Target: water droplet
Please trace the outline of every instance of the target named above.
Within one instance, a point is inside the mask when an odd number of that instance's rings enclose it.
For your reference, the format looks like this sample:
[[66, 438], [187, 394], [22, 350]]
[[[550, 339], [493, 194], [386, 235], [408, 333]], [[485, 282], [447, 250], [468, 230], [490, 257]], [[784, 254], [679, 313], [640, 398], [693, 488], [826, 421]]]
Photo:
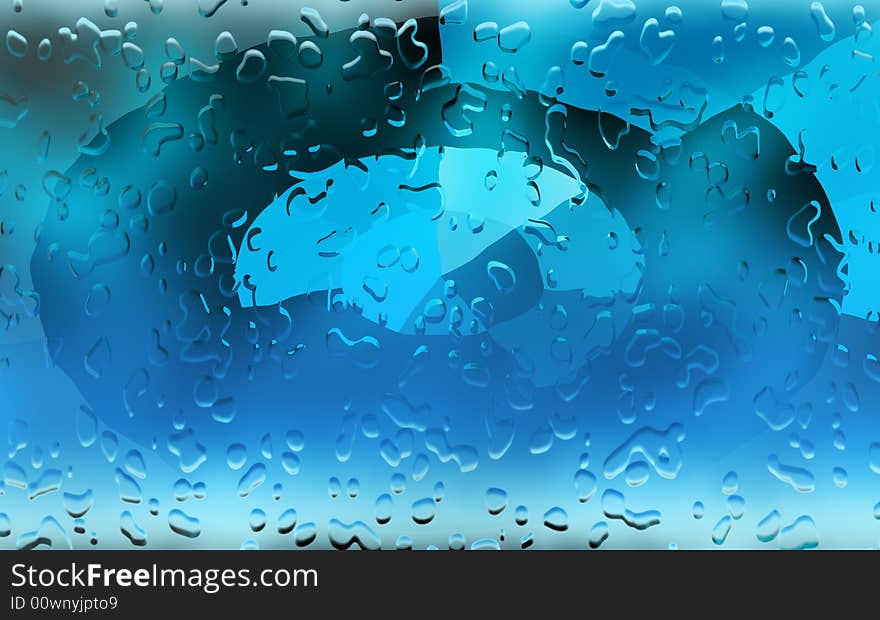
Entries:
[[251, 511], [249, 519], [249, 524], [252, 531], [257, 532], [261, 531], [266, 526], [266, 515], [264, 511], [258, 508], [256, 508]]
[[769, 542], [775, 539], [780, 532], [781, 524], [781, 518], [780, 514], [777, 510], [773, 510], [759, 521], [756, 527], [756, 535], [759, 541], [764, 542]]
[[506, 492], [503, 489], [492, 487], [486, 490], [486, 506], [490, 515], [499, 515], [505, 510], [508, 504], [508, 497]]
[[393, 501], [391, 495], [387, 493], [382, 493], [376, 500], [374, 506], [374, 514], [376, 522], [381, 525], [389, 523], [392, 517]]
[[279, 534], [286, 535], [293, 531], [297, 522], [297, 513], [295, 509], [290, 508], [283, 511], [278, 518], [278, 527], [277, 527]]
[[199, 536], [201, 532], [201, 524], [199, 519], [186, 514], [185, 512], [179, 509], [173, 509], [169, 512], [168, 519], [169, 526], [172, 531], [182, 536], [189, 538], [195, 538]]
[[22, 58], [28, 53], [28, 42], [25, 36], [14, 30], [8, 30], [6, 37], [6, 48], [10, 55], [17, 58]]
[[722, 492], [726, 495], [730, 495], [738, 490], [738, 477], [736, 472], [731, 471], [724, 475], [722, 482]]
[[744, 515], [745, 507], [745, 499], [739, 495], [730, 495], [728, 498], [728, 510], [731, 516], [735, 520], [739, 520]]
[[299, 60], [302, 66], [306, 68], [315, 68], [320, 67], [323, 62], [323, 53], [316, 43], [307, 39], [300, 44], [298, 50]]
[[293, 531], [295, 546], [301, 547], [305, 547], [314, 542], [317, 536], [317, 526], [312, 522], [307, 522], [296, 526]]
[[729, 515], [724, 515], [716, 524], [713, 528], [712, 533], [712, 541], [717, 545], [723, 545], [727, 538], [731, 530], [732, 520]]
[[812, 18], [818, 34], [823, 41], [828, 42], [832, 41], [835, 37], [835, 26], [832, 20], [827, 14], [823, 5], [819, 2], [812, 2], [810, 9]]
[[282, 455], [282, 465], [285, 471], [289, 475], [297, 475], [300, 471], [300, 459], [296, 453], [285, 451]]
[[63, 495], [63, 505], [66, 512], [73, 518], [79, 518], [84, 516], [92, 507], [94, 503], [94, 498], [93, 493], [90, 489], [80, 493], [65, 492]]
[[790, 524], [782, 528], [779, 533], [779, 537], [780, 548], [787, 550], [804, 550], [818, 547], [819, 543], [819, 536], [815, 523], [812, 518], [806, 515], [801, 515]]
[[519, 21], [503, 28], [498, 32], [497, 39], [498, 46], [503, 52], [515, 53], [524, 47], [531, 40], [531, 31], [528, 23], [524, 21]]
[[430, 523], [434, 519], [436, 512], [436, 504], [434, 498], [427, 497], [418, 500], [413, 503], [411, 507], [411, 518], [416, 524], [423, 525]]
[[602, 544], [609, 536], [609, 527], [606, 521], [599, 521], [592, 526], [589, 533], [589, 539], [588, 541], [590, 548], [595, 549], [599, 548]]
[[226, 454], [228, 467], [233, 470], [238, 470], [246, 464], [247, 456], [247, 451], [245, 446], [239, 443], [235, 443], [228, 446]]
[[487, 263], [487, 273], [498, 291], [504, 293], [508, 293], [512, 292], [516, 284], [516, 275], [512, 268], [501, 262], [492, 260]]
[[555, 531], [562, 532], [568, 530], [568, 515], [566, 511], [560, 507], [556, 506], [549, 509], [544, 515], [544, 526]]
[[192, 491], [192, 487], [189, 481], [183, 478], [179, 478], [174, 484], [173, 489], [173, 496], [176, 501], [181, 502], [185, 501], [190, 498]]
[[147, 534], [145, 530], [137, 524], [133, 516], [130, 511], [126, 510], [121, 513], [120, 520], [120, 532], [136, 547], [146, 546], [147, 542]]
[[332, 546], [337, 549], [344, 550], [356, 545], [361, 549], [366, 550], [377, 550], [381, 548], [381, 540], [377, 534], [367, 524], [362, 521], [355, 521], [351, 523], [345, 523], [335, 518], [330, 520], [328, 531], [329, 540]]
[[595, 495], [597, 488], [597, 483], [595, 475], [585, 469], [578, 469], [574, 475], [577, 498], [580, 503], [586, 503]]
[[258, 487], [265, 482], [267, 475], [266, 465], [260, 463], [254, 463], [240, 479], [238, 485], [238, 493], [240, 497], [246, 497]]

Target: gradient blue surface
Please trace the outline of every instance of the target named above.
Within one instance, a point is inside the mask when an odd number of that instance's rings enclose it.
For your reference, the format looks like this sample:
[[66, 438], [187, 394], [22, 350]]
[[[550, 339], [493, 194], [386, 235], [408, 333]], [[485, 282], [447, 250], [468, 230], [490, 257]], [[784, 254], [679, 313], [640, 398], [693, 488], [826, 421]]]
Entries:
[[[98, 6], [76, 30], [84, 43], [95, 29], [100, 67], [71, 51], [67, 16], [11, 11], [8, 44], [0, 53], [0, 304], [7, 327], [0, 343], [3, 426], [8, 436], [0, 497], [0, 547], [299, 548], [872, 548], [880, 542], [880, 354], [876, 145], [880, 137], [873, 28], [880, 6], [837, 2], [508, 2], [463, 0], [397, 7], [391, 21], [370, 3], [317, 6], [329, 31], [291, 7], [224, 4], [208, 19], [194, 7], [172, 23], [171, 6], [121, 2], [116, 16]], [[368, 33], [394, 62], [349, 81], [343, 61], [368, 58], [358, 33]], [[296, 33], [289, 59], [267, 38], [263, 25]], [[305, 109], [288, 114], [302, 86], [266, 81], [269, 74], [308, 83]], [[236, 53], [213, 55], [226, 30], [241, 38]], [[138, 44], [153, 82], [138, 89]], [[45, 34], [54, 52], [44, 61], [37, 47]], [[212, 82], [190, 73], [217, 63]], [[307, 56], [312, 45], [323, 50], [319, 68]], [[88, 106], [75, 123], [65, 111]]]

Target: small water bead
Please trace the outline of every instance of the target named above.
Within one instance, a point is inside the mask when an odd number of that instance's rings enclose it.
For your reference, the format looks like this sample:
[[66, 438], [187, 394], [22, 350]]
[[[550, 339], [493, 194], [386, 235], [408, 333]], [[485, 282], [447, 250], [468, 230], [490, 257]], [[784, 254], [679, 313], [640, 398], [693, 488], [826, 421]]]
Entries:
[[810, 441], [806, 439], [801, 439], [799, 449], [802, 457], [807, 460], [812, 460], [815, 456], [815, 449], [814, 444]]
[[335, 477], [331, 477], [328, 481], [328, 493], [331, 499], [335, 499], [339, 497], [342, 492], [342, 488], [341, 483], [339, 479]]
[[294, 530], [297, 522], [297, 514], [296, 509], [290, 508], [283, 511], [279, 516], [277, 521], [278, 523], [277, 527], [278, 533], [283, 535], [288, 534]]
[[249, 524], [252, 531], [257, 532], [261, 531], [266, 526], [266, 515], [264, 511], [258, 508], [251, 511], [249, 519]]
[[454, 533], [449, 536], [448, 547], [451, 550], [464, 550], [466, 546], [466, 540], [464, 535], [460, 533]]
[[728, 498], [728, 509], [729, 513], [734, 520], [739, 520], [744, 515], [745, 509], [745, 499], [739, 495], [730, 495]]
[[818, 34], [823, 41], [828, 42], [832, 41], [835, 37], [835, 26], [832, 20], [827, 14], [825, 9], [822, 3], [813, 1], [811, 5], [811, 15]]
[[607, 522], [603, 521], [596, 522], [590, 530], [588, 542], [590, 549], [598, 549], [609, 536], [609, 527]]
[[578, 469], [575, 473], [574, 479], [577, 498], [580, 503], [586, 503], [594, 496], [597, 490], [597, 481], [595, 475], [585, 469]]
[[531, 40], [531, 31], [528, 23], [524, 21], [519, 21], [504, 27], [498, 31], [497, 38], [497, 42], [498, 46], [502, 51], [514, 53], [524, 47]]
[[743, 22], [748, 18], [749, 10], [748, 2], [745, 0], [722, 0], [721, 5], [722, 16], [727, 20], [738, 22]]
[[146, 479], [146, 466], [143, 456], [139, 450], [130, 450], [127, 454], [125, 460], [125, 469], [131, 474], [138, 478], [142, 479]]
[[725, 57], [724, 54], [724, 40], [722, 36], [718, 35], [713, 38], [712, 43], [712, 57], [714, 62], [718, 64], [723, 63]]
[[150, 88], [151, 84], [151, 77], [149, 72], [146, 68], [142, 68], [137, 71], [135, 78], [136, 86], [139, 92], [143, 93], [147, 92]]
[[169, 512], [168, 519], [169, 526], [172, 531], [182, 536], [189, 538], [195, 538], [199, 536], [201, 532], [201, 524], [199, 519], [191, 516], [179, 509], [174, 509]]
[[725, 515], [717, 522], [712, 531], [712, 541], [717, 545], [723, 545], [727, 538], [731, 530], [732, 521], [731, 516]]
[[92, 507], [94, 503], [94, 495], [90, 489], [81, 493], [63, 492], [63, 505], [66, 512], [73, 518], [79, 518], [84, 516]]
[[207, 488], [205, 482], [198, 482], [193, 485], [193, 497], [198, 500], [204, 500], [207, 496]]
[[127, 41], [122, 44], [121, 51], [122, 58], [125, 64], [129, 69], [136, 70], [143, 68], [145, 59], [143, 49], [133, 42]]
[[295, 452], [301, 452], [304, 448], [304, 434], [298, 430], [291, 430], [286, 433], [286, 443], [291, 450]]
[[486, 173], [484, 184], [485, 188], [489, 191], [491, 191], [497, 186], [498, 180], [498, 174], [496, 170], [491, 170]]
[[361, 430], [364, 436], [369, 439], [374, 439], [378, 437], [380, 432], [377, 416], [370, 414], [363, 416], [361, 423]]
[[801, 54], [798, 46], [792, 37], [786, 37], [783, 42], [782, 51], [783, 61], [791, 67], [798, 67], [801, 62]]
[[788, 550], [803, 550], [815, 548], [819, 545], [819, 535], [814, 521], [809, 515], [801, 515], [788, 525], [781, 528], [779, 532], [779, 545], [781, 549]]
[[22, 58], [28, 53], [28, 42], [26, 37], [14, 30], [8, 30], [6, 37], [6, 48], [10, 55], [17, 58]]
[[197, 166], [191, 170], [189, 178], [189, 184], [192, 189], [199, 190], [206, 188], [208, 184], [208, 172], [203, 166]]
[[648, 481], [650, 473], [650, 468], [648, 464], [643, 461], [634, 461], [625, 469], [625, 479], [627, 484], [632, 487], [638, 487]]
[[231, 445], [227, 449], [227, 464], [231, 470], [239, 470], [244, 466], [247, 460], [247, 448], [242, 444], [236, 443]]
[[317, 528], [316, 524], [312, 522], [309, 522], [298, 525], [293, 531], [294, 541], [298, 547], [305, 547], [311, 544], [317, 537]]
[[411, 517], [414, 523], [421, 525], [429, 524], [434, 518], [436, 514], [436, 501], [432, 498], [428, 497], [417, 500], [411, 506]]
[[705, 507], [702, 501], [695, 501], [692, 508], [692, 512], [694, 519], [702, 519], [705, 514]]
[[237, 55], [238, 49], [237, 43], [233, 35], [227, 31], [222, 32], [216, 37], [214, 45], [214, 53], [216, 58], [222, 62], [230, 59]]
[[503, 489], [492, 487], [487, 489], [485, 502], [489, 514], [494, 516], [502, 513], [506, 508], [508, 504], [508, 495]]
[[304, 67], [312, 69], [320, 66], [323, 62], [323, 53], [319, 46], [311, 40], [306, 40], [299, 45], [298, 52], [300, 64]]
[[238, 485], [238, 493], [240, 497], [246, 497], [265, 482], [267, 475], [266, 466], [262, 463], [254, 463], [240, 479]]
[[118, 455], [118, 440], [116, 436], [112, 431], [102, 431], [100, 444], [102, 452], [108, 462], [113, 463], [116, 459]]
[[412, 475], [413, 480], [417, 482], [423, 479], [427, 475], [429, 468], [429, 460], [426, 454], [421, 453], [416, 456], [413, 462]]
[[736, 472], [730, 471], [724, 477], [722, 481], [722, 492], [726, 495], [730, 495], [734, 493], [738, 490], [738, 477]]
[[562, 532], [567, 530], [569, 526], [568, 521], [568, 513], [562, 508], [557, 506], [549, 509], [544, 515], [544, 523], [545, 527], [558, 532]]
[[265, 434], [261, 439], [260, 445], [261, 449], [262, 456], [266, 459], [271, 459], [273, 454], [272, 445], [271, 434]]
[[296, 475], [300, 472], [301, 462], [299, 456], [293, 452], [285, 451], [282, 455], [282, 465], [285, 471], [289, 475]]
[[773, 510], [759, 521], [756, 527], [756, 536], [759, 541], [764, 542], [769, 542], [776, 538], [779, 533], [781, 526], [781, 515], [777, 510]]
[[768, 47], [774, 42], [775, 34], [774, 29], [770, 26], [760, 26], [756, 32], [758, 42], [761, 47]]
[[173, 496], [176, 501], [181, 502], [185, 501], [191, 497], [192, 493], [192, 486], [186, 479], [180, 478], [174, 483], [173, 490]]
[[173, 37], [169, 37], [165, 43], [164, 49], [166, 57], [175, 64], [180, 65], [186, 60], [186, 54], [182, 46], [178, 40]]
[[374, 506], [374, 515], [376, 522], [380, 525], [385, 525], [392, 519], [393, 501], [391, 495], [387, 493], [382, 493], [376, 500]]
[[394, 494], [399, 495], [403, 493], [406, 489], [406, 478], [403, 474], [399, 473], [395, 473], [391, 475], [390, 485], [390, 489]]

